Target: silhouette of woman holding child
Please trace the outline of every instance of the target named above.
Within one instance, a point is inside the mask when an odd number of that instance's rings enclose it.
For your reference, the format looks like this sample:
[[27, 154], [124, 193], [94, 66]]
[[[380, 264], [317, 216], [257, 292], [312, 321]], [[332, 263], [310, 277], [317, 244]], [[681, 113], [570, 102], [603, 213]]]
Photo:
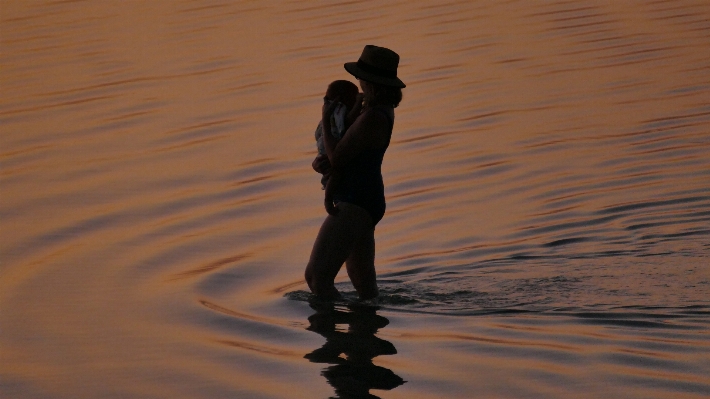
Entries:
[[363, 100], [355, 106], [362, 109], [339, 141], [333, 136], [331, 122], [334, 111], [340, 105], [340, 98], [326, 99], [322, 110], [321, 129], [325, 154], [320, 154], [313, 162], [314, 171], [330, 176], [326, 183], [325, 204], [328, 215], [322, 225], [315, 241], [305, 273], [305, 279], [313, 294], [322, 299], [331, 300], [341, 296], [334, 285], [334, 280], [344, 262], [350, 279], [361, 300], [371, 299], [378, 296], [374, 263], [375, 253], [374, 229], [385, 213], [384, 186], [381, 171], [382, 160], [390, 142], [394, 120], [394, 110], [400, 103], [405, 85], [397, 76], [398, 54], [386, 48], [366, 45], [358, 61], [344, 64], [345, 69], [359, 80], [362, 93], [358, 98]]

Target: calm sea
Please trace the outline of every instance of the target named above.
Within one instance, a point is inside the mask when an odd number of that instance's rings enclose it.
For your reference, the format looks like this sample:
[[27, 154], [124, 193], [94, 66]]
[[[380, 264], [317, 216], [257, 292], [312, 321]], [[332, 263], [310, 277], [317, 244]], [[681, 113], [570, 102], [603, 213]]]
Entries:
[[[706, 0], [639, 0], [319, 2], [309, 1], [4, 1], [0, 5], [0, 395], [5, 398], [644, 398], [707, 398], [710, 394], [710, 3]], [[366, 43], [389, 47], [401, 54], [400, 76], [407, 84], [383, 167], [388, 211], [376, 231], [378, 276], [382, 294], [378, 307], [359, 305], [344, 271], [337, 281], [346, 299], [335, 304], [309, 302], [302, 274], [324, 213], [319, 177], [311, 168], [322, 96], [330, 80], [351, 78], [341, 64], [356, 60]]]

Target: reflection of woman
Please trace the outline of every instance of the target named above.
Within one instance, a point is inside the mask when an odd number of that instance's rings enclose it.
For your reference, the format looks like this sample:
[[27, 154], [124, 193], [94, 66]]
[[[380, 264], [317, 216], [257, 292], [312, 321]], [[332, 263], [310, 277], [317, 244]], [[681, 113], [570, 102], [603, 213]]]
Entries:
[[394, 109], [401, 101], [404, 84], [397, 76], [399, 56], [389, 49], [368, 45], [364, 49], [358, 61], [345, 64], [345, 69], [359, 80], [363, 93], [363, 111], [337, 144], [330, 133], [330, 118], [336, 103], [323, 106], [322, 124], [327, 158], [317, 158], [313, 164], [314, 169], [320, 172], [326, 169], [328, 163], [339, 175], [337, 186], [332, 190], [335, 208], [326, 195], [326, 208], [329, 213], [322, 225], [313, 247], [310, 259], [305, 272], [306, 281], [314, 294], [325, 299], [338, 298], [339, 294], [334, 285], [334, 280], [343, 263], [353, 284], [361, 299], [369, 299], [378, 296], [375, 274], [374, 261], [375, 253], [374, 228], [385, 213], [384, 187], [381, 172], [381, 163], [390, 142], [394, 120]]
[[[340, 398], [378, 398], [368, 392], [372, 389], [390, 390], [402, 385], [405, 381], [389, 369], [374, 365], [372, 360], [379, 355], [393, 355], [397, 353], [393, 344], [376, 336], [377, 331], [390, 323], [385, 317], [376, 314], [376, 309], [367, 307], [349, 307], [348, 311], [336, 309], [333, 304], [312, 302], [311, 307], [317, 312], [308, 318], [310, 325], [308, 330], [316, 332], [326, 338], [325, 345], [304, 356], [312, 362], [332, 364], [321, 372]], [[344, 324], [348, 326], [347, 331], [336, 327]]]

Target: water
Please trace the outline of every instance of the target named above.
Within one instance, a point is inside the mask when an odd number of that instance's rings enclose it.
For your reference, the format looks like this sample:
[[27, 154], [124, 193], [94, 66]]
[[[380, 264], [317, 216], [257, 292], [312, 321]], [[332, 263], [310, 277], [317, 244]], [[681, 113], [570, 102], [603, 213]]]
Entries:
[[[419, 398], [704, 398], [710, 394], [710, 7], [705, 1], [570, 1], [342, 3], [286, 2], [3, 2], [0, 6], [0, 396], [16, 398], [313, 398], [342, 397]], [[310, 169], [322, 95], [329, 81], [348, 77], [341, 63], [356, 60], [364, 44], [392, 47], [402, 56], [399, 75], [407, 84], [383, 170], [389, 209], [376, 231], [378, 276], [383, 294], [377, 307], [353, 302], [354, 292], [344, 274], [337, 281], [346, 299], [336, 304], [309, 303], [302, 274], [324, 212], [318, 175]]]

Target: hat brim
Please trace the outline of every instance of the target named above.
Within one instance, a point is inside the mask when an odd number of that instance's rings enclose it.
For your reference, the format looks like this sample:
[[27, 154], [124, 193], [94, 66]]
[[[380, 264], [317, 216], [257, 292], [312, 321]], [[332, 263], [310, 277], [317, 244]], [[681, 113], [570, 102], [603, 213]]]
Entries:
[[405, 88], [406, 86], [400, 79], [396, 77], [392, 78], [388, 77], [384, 77], [371, 73], [364, 71], [358, 67], [357, 62], [349, 62], [344, 64], [345, 70], [357, 78], [370, 82], [383, 85], [401, 88]]

